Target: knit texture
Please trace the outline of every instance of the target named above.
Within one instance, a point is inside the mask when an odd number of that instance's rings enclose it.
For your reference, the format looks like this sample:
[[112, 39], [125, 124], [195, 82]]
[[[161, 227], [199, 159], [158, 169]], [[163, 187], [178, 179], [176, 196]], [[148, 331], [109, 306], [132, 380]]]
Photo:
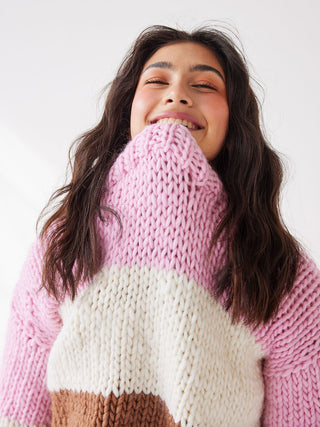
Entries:
[[181, 125], [150, 125], [128, 144], [111, 169], [102, 203], [118, 211], [122, 224], [122, 228], [114, 216], [106, 213], [104, 221], [96, 220], [103, 256], [103, 267], [90, 284], [83, 283], [75, 300], [66, 299], [60, 306], [43, 291], [38, 292], [41, 274], [41, 252], [39, 241], [34, 245], [27, 260], [14, 295], [1, 379], [0, 396], [0, 426], [74, 426], [231, 426], [320, 426], [319, 390], [320, 378], [319, 354], [320, 298], [320, 274], [312, 261], [304, 256], [292, 293], [285, 298], [276, 317], [266, 325], [254, 330], [241, 323], [233, 324], [229, 315], [214, 297], [215, 273], [225, 261], [226, 245], [222, 236], [209, 255], [212, 233], [222, 217], [226, 199], [223, 187], [217, 175], [210, 167], [190, 132]]

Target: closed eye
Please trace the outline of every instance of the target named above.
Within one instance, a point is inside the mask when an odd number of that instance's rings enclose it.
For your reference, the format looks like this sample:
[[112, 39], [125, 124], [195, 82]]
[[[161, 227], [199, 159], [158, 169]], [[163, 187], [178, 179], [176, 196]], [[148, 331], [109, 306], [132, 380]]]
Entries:
[[207, 84], [196, 84], [192, 86], [194, 87], [208, 89], [213, 90], [217, 90], [214, 86]]
[[154, 79], [156, 80], [148, 80], [147, 79], [146, 84], [159, 84], [168, 85], [168, 83], [162, 80]]

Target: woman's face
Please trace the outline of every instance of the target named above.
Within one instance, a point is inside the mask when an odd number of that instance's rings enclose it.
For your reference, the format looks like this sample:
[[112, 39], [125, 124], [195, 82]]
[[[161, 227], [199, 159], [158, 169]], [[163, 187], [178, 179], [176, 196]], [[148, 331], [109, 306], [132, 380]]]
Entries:
[[206, 157], [209, 161], [215, 158], [222, 148], [228, 128], [229, 112], [226, 93], [225, 78], [222, 68], [212, 51], [200, 44], [192, 42], [179, 42], [162, 47], [156, 51], [146, 63], [140, 77], [132, 104], [130, 128], [132, 139], [147, 126], [159, 122], [180, 123], [186, 125]]

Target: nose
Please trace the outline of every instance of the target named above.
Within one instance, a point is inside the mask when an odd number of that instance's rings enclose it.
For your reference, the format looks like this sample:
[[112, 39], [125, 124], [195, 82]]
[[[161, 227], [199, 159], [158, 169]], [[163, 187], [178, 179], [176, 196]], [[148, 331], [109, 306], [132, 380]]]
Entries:
[[177, 100], [173, 97], [166, 99], [166, 103], [174, 103], [176, 102], [187, 105], [190, 104], [191, 104], [188, 100], [183, 98], [179, 100], [177, 98]]
[[181, 104], [191, 106], [192, 104], [192, 100], [190, 96], [188, 95], [187, 91], [182, 88], [181, 85], [176, 85], [178, 86], [171, 87], [169, 92], [165, 95], [165, 104], [176, 104], [174, 103]]

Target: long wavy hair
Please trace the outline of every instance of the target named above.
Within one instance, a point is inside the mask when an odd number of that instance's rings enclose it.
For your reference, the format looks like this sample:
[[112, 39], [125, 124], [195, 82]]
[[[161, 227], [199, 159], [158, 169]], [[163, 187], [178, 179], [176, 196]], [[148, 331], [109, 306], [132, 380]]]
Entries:
[[95, 226], [97, 216], [102, 216], [102, 209], [107, 209], [121, 221], [116, 212], [108, 207], [101, 208], [100, 203], [107, 176], [114, 161], [130, 139], [130, 119], [131, 107], [137, 85], [145, 63], [159, 48], [174, 42], [196, 42], [210, 49], [221, 64], [226, 78], [226, 88], [229, 111], [229, 126], [224, 146], [218, 156], [211, 162], [211, 166], [217, 171], [228, 195], [228, 203], [224, 217], [217, 230], [213, 230], [212, 247], [223, 231], [232, 236], [228, 241], [228, 254], [226, 263], [217, 274], [216, 296], [226, 295], [226, 307], [231, 313], [234, 320], [244, 319], [248, 323], [257, 325], [267, 321], [275, 314], [284, 295], [291, 290], [299, 263], [299, 247], [282, 222], [279, 210], [279, 195], [282, 178], [282, 167], [278, 156], [267, 143], [260, 128], [259, 104], [250, 84], [249, 72], [244, 56], [230, 37], [220, 30], [204, 27], [190, 33], [164, 26], [150, 26], [142, 32], [124, 59], [115, 78], [110, 84], [103, 114], [99, 123], [75, 141], [76, 148], [72, 164], [72, 176], [70, 182], [56, 191], [50, 199], [47, 208], [55, 201], [54, 210], [44, 224], [40, 236], [45, 244], [42, 284], [58, 300], [61, 296], [61, 289], [74, 299], [80, 280], [91, 280], [101, 267], [101, 252]]

